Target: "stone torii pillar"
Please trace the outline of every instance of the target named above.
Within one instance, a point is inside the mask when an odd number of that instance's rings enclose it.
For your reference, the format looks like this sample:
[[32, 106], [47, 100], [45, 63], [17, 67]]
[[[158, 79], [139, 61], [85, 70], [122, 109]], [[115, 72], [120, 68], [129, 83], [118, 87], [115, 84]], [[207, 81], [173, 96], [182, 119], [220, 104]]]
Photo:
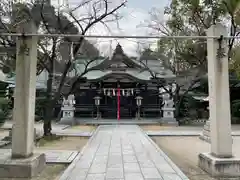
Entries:
[[[28, 178], [32, 177], [36, 175], [41, 171], [42, 171], [45, 165], [45, 154], [33, 154], [34, 146], [34, 132], [35, 110], [36, 79], [37, 51], [37, 45], [38, 37], [30, 37], [22, 36], [17, 38], [16, 43], [17, 43], [16, 66], [16, 84], [14, 92], [14, 105], [13, 116], [12, 143], [12, 157], [7, 157], [4, 161], [0, 160], [0, 177], [9, 178]], [[17, 29], [21, 33], [37, 33], [37, 29], [33, 22], [24, 22], [26, 23], [21, 23]]]
[[[228, 63], [228, 59], [227, 55], [228, 51], [228, 40], [223, 38], [221, 39], [220, 36], [225, 37], [228, 35], [227, 30], [222, 24], [217, 24], [210, 27], [207, 31], [207, 36], [216, 36], [220, 38], [220, 39], [213, 39], [211, 38], [207, 39], [208, 67], [208, 74], [209, 96], [210, 126], [211, 148], [211, 153], [203, 153], [199, 154], [199, 166], [204, 170], [211, 174], [212, 176], [224, 178], [225, 177], [240, 177], [240, 159], [233, 158], [232, 149], [231, 125], [230, 108], [229, 82]], [[218, 57], [219, 49], [222, 49], [222, 53]]]

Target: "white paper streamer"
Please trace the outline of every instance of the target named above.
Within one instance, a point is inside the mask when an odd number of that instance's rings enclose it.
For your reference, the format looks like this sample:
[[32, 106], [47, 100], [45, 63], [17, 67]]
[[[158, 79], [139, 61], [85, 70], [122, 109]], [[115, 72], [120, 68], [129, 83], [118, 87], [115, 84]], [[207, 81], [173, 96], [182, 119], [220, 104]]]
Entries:
[[116, 93], [114, 88], [113, 91], [113, 96], [116, 96]]
[[[105, 88], [103, 89], [104, 95], [111, 96], [116, 96], [117, 94], [117, 89], [113, 88]], [[130, 89], [120, 89], [120, 94], [118, 95], [122, 96], [120, 95], [125, 96], [133, 96], [134, 94], [134, 89], [130, 88], [132, 89], [128, 88]]]

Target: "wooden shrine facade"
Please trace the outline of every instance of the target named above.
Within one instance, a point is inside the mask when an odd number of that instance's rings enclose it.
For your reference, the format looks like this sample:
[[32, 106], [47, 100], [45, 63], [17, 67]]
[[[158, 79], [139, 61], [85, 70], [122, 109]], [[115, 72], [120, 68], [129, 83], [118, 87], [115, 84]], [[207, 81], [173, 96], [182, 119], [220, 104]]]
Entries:
[[[162, 98], [159, 95], [159, 85], [165, 82], [164, 76], [169, 75], [165, 72], [161, 71], [161, 77], [157, 80], [152, 78], [151, 73], [144, 66], [140, 61], [129, 59], [124, 53], [120, 45], [118, 45], [111, 59], [107, 59], [100, 62], [96, 65], [92, 67], [91, 71], [85, 75], [85, 82], [78, 85], [80, 86], [75, 93], [75, 98], [76, 102], [75, 107], [75, 117], [96, 117], [99, 111], [101, 118], [108, 119], [116, 119], [119, 115], [121, 119], [128, 119], [135, 118], [139, 108], [141, 116], [145, 118], [150, 117], [161, 117]], [[141, 97], [141, 104], [137, 103], [136, 97]], [[96, 104], [96, 96], [100, 99], [98, 104]], [[160, 60], [154, 59], [153, 61], [160, 64]], [[159, 66], [160, 70], [163, 67]]]
[[[157, 87], [156, 86], [156, 90], [152, 89], [147, 89], [149, 88], [143, 86], [139, 87], [136, 87], [136, 82], [130, 83], [124, 83], [120, 82], [115, 84], [111, 83], [103, 83], [101, 88], [92, 87], [92, 89], [80, 89], [75, 95], [76, 104], [75, 106], [76, 110], [75, 117], [95, 117], [97, 112], [96, 113], [97, 108], [95, 102], [95, 97], [99, 96], [100, 98], [99, 110], [101, 114], [102, 118], [117, 118], [117, 114], [118, 110], [120, 111], [120, 118], [135, 118], [137, 110], [136, 97], [141, 95], [142, 99], [141, 110], [142, 116], [147, 117], [159, 117], [161, 112], [161, 98], [159, 98]], [[118, 107], [118, 95], [119, 97], [120, 109]], [[120, 91], [119, 96], [118, 94], [119, 89]]]

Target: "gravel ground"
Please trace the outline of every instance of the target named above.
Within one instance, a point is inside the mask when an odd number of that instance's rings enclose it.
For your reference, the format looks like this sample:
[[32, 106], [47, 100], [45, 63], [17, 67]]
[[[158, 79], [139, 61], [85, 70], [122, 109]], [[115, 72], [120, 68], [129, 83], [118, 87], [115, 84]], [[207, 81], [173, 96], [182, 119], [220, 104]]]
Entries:
[[85, 137], [63, 137], [57, 140], [49, 141], [48, 141], [41, 139], [36, 148], [39, 149], [56, 150], [76, 150], [80, 151], [85, 145], [87, 142], [89, 138]]
[[0, 178], [0, 180], [58, 180], [63, 172], [67, 167], [66, 165], [55, 165], [51, 164], [53, 165], [47, 165], [43, 171], [36, 177], [30, 179], [22, 178]]
[[159, 126], [155, 125], [140, 125], [141, 128], [145, 131], [155, 131], [166, 130], [174, 128], [175, 128], [177, 127], [163, 126], [157, 125]]
[[[200, 140], [199, 137], [179, 137], [181, 136], [175, 137], [155, 137], [157, 136], [151, 138], [158, 144], [158, 145], [172, 160], [189, 178], [191, 180], [214, 180], [216, 179], [210, 177], [207, 173], [201, 170], [198, 166], [198, 154], [202, 152], [210, 152], [210, 144], [205, 142], [205, 141]], [[239, 136], [237, 137], [233, 137], [233, 155], [236, 157], [240, 158], [240, 138]], [[239, 180], [240, 178], [236, 178]]]
[[[141, 125], [143, 126], [139, 126], [145, 131], [155, 131], [166, 130], [183, 131], [202, 131], [203, 129], [203, 125], [192, 125], [176, 126], [168, 126], [152, 125]], [[240, 131], [240, 125], [232, 125], [232, 131]]]
[[80, 125], [78, 126], [73, 126], [66, 129], [66, 130], [70, 130], [71, 129], [84, 131], [89, 132], [90, 130], [90, 132], [96, 129], [97, 127], [98, 126], [94, 126], [88, 125], [90, 126], [86, 125]]
[[8, 136], [9, 132], [10, 131], [6, 130], [0, 129], [0, 140], [6, 136]]
[[214, 180], [214, 178], [212, 178], [205, 172], [201, 170], [198, 166], [198, 154], [201, 152], [208, 152], [209, 150], [209, 145], [200, 140], [198, 137], [152, 137], [152, 138], [159, 146], [170, 158], [189, 178], [191, 180]]
[[[62, 137], [62, 138], [54, 140], [49, 141], [45, 140], [39, 140], [41, 141], [39, 145], [35, 148], [37, 149], [48, 150], [77, 150], [79, 151], [84, 147], [88, 140], [88, 138], [84, 137]], [[0, 180], [58, 180], [63, 172], [67, 167], [66, 165], [58, 164], [48, 164], [42, 172], [36, 177], [30, 179], [22, 178], [0, 178]], [[4, 147], [7, 148], [11, 148], [11, 146], [7, 146], [9, 147]]]

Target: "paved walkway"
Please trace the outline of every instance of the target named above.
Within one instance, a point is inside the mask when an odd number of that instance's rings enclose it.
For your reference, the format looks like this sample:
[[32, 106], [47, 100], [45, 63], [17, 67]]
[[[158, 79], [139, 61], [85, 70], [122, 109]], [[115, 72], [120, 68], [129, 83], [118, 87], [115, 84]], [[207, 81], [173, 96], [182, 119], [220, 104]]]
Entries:
[[109, 126], [100, 126], [89, 141], [83, 152], [78, 155], [78, 156], [63, 174], [60, 180], [186, 180], [188, 179], [179, 169], [156, 145], [137, 125], [111, 125]]

